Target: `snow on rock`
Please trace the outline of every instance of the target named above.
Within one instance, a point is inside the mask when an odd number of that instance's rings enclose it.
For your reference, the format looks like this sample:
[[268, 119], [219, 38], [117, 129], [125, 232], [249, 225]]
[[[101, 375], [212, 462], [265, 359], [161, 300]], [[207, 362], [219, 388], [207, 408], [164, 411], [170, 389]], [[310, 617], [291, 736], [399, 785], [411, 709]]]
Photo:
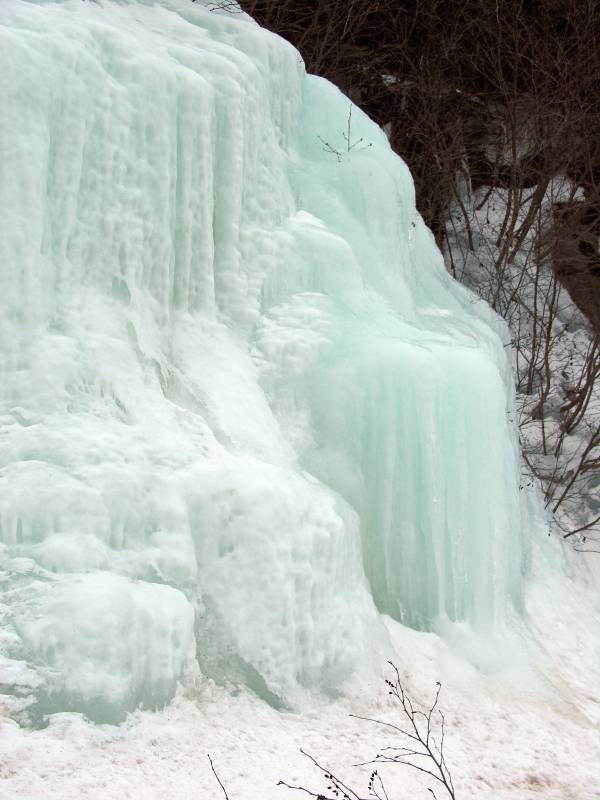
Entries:
[[214, 680], [244, 682], [275, 706], [300, 704], [306, 690], [334, 692], [354, 675], [367, 677], [390, 641], [379, 611], [418, 629], [451, 631], [460, 624], [478, 637], [495, 636], [522, 608], [528, 554], [523, 543], [510, 369], [501, 321], [449, 278], [431, 235], [416, 212], [411, 177], [380, 131], [328, 82], [306, 75], [298, 52], [242, 15], [216, 11], [186, 0], [111, 2], [3, 0], [0, 9], [1, 172], [0, 191], [0, 342], [2, 346], [0, 484], [3, 682], [7, 709], [35, 721], [51, 711], [81, 711], [96, 721], [119, 722], [133, 707], [162, 707], [195, 663]]

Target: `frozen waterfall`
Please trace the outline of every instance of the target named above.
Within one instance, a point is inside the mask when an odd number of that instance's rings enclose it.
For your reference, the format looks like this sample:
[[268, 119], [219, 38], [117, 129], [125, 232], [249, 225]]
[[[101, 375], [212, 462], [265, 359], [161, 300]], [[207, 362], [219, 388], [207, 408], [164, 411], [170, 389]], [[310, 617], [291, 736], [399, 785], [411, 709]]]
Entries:
[[503, 326], [493, 313], [449, 278], [431, 235], [416, 212], [411, 175], [375, 125], [330, 83], [307, 75], [297, 51], [241, 14], [218, 12], [188, 0], [3, 1], [0, 6], [0, 563], [2, 578], [0, 681], [8, 710], [38, 720], [48, 712], [75, 709], [98, 721], [120, 721], [132, 708], [164, 705], [196, 662], [205, 674], [245, 682], [273, 703], [294, 703], [306, 689], [335, 691], [385, 638], [380, 612], [426, 631], [444, 620], [464, 622], [484, 637], [520, 610], [527, 557], [522, 543], [510, 369]]

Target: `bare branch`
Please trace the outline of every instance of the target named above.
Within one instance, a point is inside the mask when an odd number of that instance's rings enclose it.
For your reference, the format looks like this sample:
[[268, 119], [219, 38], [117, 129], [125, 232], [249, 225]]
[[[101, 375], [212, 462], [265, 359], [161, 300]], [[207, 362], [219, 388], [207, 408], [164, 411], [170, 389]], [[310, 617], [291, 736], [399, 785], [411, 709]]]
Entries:
[[229, 797], [225, 787], [216, 771], [210, 754], [206, 754], [210, 763], [212, 771], [215, 777], [221, 788], [223, 793], [226, 800], [229, 800]]

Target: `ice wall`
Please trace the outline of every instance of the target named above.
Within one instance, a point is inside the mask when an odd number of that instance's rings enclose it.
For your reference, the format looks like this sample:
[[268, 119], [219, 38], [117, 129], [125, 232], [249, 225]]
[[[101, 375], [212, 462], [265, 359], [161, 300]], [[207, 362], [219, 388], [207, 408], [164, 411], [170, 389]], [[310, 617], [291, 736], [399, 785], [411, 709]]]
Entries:
[[499, 628], [520, 604], [524, 565], [517, 491], [518, 476], [509, 369], [499, 321], [447, 276], [431, 235], [416, 212], [411, 177], [376, 128], [331, 85], [305, 74], [298, 52], [241, 14], [223, 13], [182, 0], [103, 2], [3, 0], [0, 6], [0, 345], [0, 528], [2, 581], [0, 681], [7, 710], [37, 719], [51, 710], [78, 710], [99, 721], [117, 721], [137, 705], [156, 707], [167, 702], [196, 659], [204, 673], [246, 682], [273, 703], [294, 703], [305, 689], [335, 690], [375, 653], [383, 636], [378, 611], [425, 630], [447, 619], [466, 622], [482, 635]]

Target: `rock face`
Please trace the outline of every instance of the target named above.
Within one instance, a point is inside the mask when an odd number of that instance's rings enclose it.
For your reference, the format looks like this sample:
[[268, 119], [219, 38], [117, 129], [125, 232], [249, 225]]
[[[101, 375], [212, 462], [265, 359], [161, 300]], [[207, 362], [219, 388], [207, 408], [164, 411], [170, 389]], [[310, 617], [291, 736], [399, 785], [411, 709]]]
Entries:
[[567, 289], [572, 299], [586, 316], [592, 325], [596, 334], [600, 335], [600, 209], [585, 201], [555, 204], [554, 226], [549, 237], [552, 257], [552, 265], [559, 280]]
[[0, 192], [0, 328], [1, 364], [0, 534], [3, 577], [1, 680], [8, 709], [38, 720], [49, 711], [76, 710], [98, 721], [120, 721], [130, 709], [164, 705], [195, 662], [210, 676], [244, 681], [274, 704], [299, 702], [308, 687], [331, 692], [358, 671], [367, 671], [384, 638], [379, 611], [424, 630], [448, 620], [466, 623], [482, 636], [498, 629], [521, 600], [524, 567], [509, 369], [500, 320], [448, 277], [431, 235], [416, 212], [411, 177], [378, 129], [327, 81], [306, 76], [298, 52], [242, 15], [215, 12], [187, 1], [90, 3], [4, 1], [0, 10], [1, 171]]

